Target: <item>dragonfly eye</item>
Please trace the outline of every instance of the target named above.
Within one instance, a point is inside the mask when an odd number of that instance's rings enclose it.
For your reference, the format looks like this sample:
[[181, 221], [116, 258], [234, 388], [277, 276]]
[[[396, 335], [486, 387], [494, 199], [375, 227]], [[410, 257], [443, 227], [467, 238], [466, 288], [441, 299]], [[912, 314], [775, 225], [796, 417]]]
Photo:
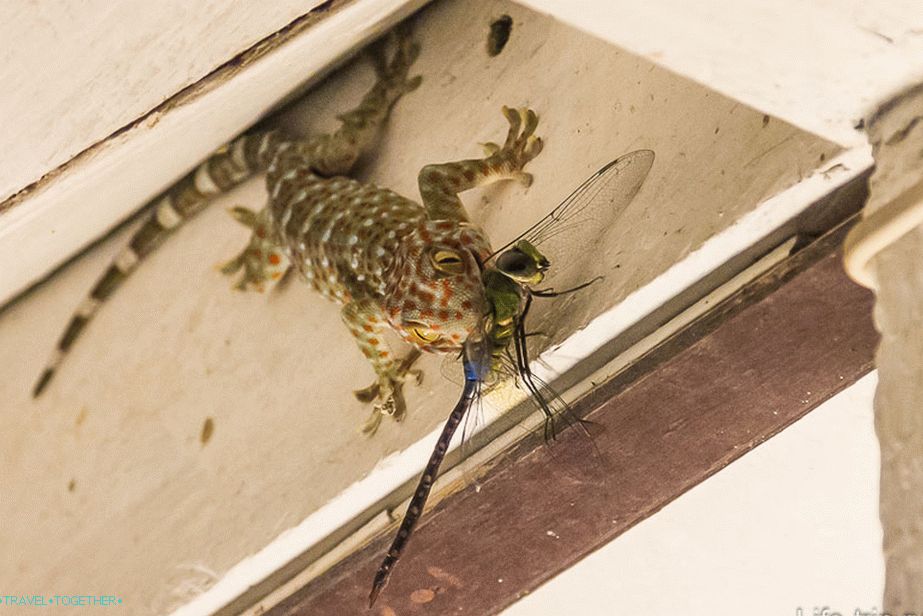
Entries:
[[437, 249], [431, 255], [431, 259], [434, 267], [437, 271], [448, 274], [461, 274], [465, 272], [465, 263], [460, 254], [456, 251], [441, 249]]
[[528, 255], [514, 248], [503, 253], [497, 258], [496, 265], [497, 269], [502, 273], [513, 280], [521, 283], [532, 284], [540, 282], [542, 275], [537, 263]]

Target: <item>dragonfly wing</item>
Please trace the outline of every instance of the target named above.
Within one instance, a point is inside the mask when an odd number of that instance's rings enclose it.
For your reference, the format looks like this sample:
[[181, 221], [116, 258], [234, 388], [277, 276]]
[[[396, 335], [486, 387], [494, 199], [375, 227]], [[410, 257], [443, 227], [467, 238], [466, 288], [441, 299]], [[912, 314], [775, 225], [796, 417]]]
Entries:
[[610, 228], [633, 200], [643, 184], [653, 164], [654, 152], [650, 150], [636, 150], [611, 161], [588, 178], [554, 209], [519, 236], [493, 254], [499, 254], [523, 238], [540, 249], [552, 264], [551, 273], [558, 275], [570, 268], [580, 259], [588, 259], [593, 256], [587, 241], [587, 229], [604, 230]]

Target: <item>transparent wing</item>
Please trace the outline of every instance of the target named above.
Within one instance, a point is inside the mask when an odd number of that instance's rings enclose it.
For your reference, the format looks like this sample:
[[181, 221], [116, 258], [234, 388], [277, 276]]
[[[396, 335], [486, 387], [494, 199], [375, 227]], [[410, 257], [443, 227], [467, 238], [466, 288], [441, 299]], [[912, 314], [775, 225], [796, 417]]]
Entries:
[[574, 255], [587, 255], [586, 229], [608, 229], [633, 200], [651, 169], [655, 156], [652, 150], [636, 150], [611, 161], [588, 178], [547, 215], [530, 227], [518, 237], [496, 251], [493, 256], [503, 252], [521, 239], [526, 239], [541, 250], [551, 262], [553, 271], [558, 271], [571, 262]]
[[457, 353], [449, 353], [444, 356], [440, 363], [440, 373], [444, 379], [459, 387], [463, 385], [465, 378], [462, 363]]

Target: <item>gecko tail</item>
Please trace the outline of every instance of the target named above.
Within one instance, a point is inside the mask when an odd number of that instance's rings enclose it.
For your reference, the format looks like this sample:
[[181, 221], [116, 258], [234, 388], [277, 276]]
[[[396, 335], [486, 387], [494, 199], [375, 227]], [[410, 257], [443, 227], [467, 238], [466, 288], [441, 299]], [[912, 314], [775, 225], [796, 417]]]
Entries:
[[46, 390], [66, 354], [105, 301], [118, 289], [143, 260], [158, 247], [180, 226], [205, 208], [212, 198], [233, 188], [255, 174], [266, 170], [284, 140], [274, 131], [262, 131], [243, 135], [223, 147], [159, 196], [152, 201], [153, 210], [147, 219], [131, 238], [128, 245], [117, 256], [75, 312], [60, 338], [51, 358], [33, 387], [32, 394], [35, 399]]

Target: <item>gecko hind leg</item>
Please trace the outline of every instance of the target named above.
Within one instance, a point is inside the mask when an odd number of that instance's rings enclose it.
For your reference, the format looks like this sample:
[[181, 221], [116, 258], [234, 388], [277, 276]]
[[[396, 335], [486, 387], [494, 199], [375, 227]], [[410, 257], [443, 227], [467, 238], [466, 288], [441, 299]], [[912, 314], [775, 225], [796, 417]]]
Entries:
[[421, 354], [419, 350], [412, 349], [400, 362], [392, 377], [384, 379], [385, 383], [384, 389], [381, 377], [368, 387], [353, 392], [359, 401], [365, 403], [371, 403], [377, 399], [382, 399], [381, 403], [375, 405], [369, 417], [360, 429], [364, 435], [371, 436], [376, 432], [384, 416], [389, 416], [398, 422], [402, 421], [406, 413], [406, 403], [403, 396], [403, 385], [408, 376], [413, 376], [417, 385], [421, 385], [423, 381], [423, 371], [411, 368]]
[[253, 231], [246, 248], [234, 258], [222, 265], [219, 271], [230, 276], [243, 269], [242, 274], [233, 287], [239, 290], [255, 290], [262, 293], [265, 289], [265, 284], [271, 281], [278, 282], [290, 271], [291, 265], [281, 244], [275, 239], [269, 219], [268, 208], [258, 213], [237, 205], [229, 211], [236, 220]]
[[[308, 140], [305, 145], [312, 168], [322, 176], [347, 175], [363, 152], [369, 149], [396, 102], [405, 94], [417, 89], [423, 80], [420, 76], [409, 77], [409, 71], [420, 52], [420, 46], [412, 40], [409, 29], [398, 26], [386, 40], [378, 44], [372, 57], [377, 80], [356, 108], [336, 116], [342, 123], [341, 127], [332, 134], [318, 136]], [[386, 49], [393, 46], [393, 51], [389, 57]]]
[[343, 306], [341, 314], [343, 320], [352, 334], [360, 350], [369, 362], [377, 377], [372, 385], [354, 392], [358, 400], [365, 403], [375, 403], [369, 419], [363, 424], [362, 432], [370, 436], [377, 430], [383, 416], [389, 416], [396, 421], [401, 421], [406, 413], [406, 404], [403, 397], [403, 385], [409, 376], [413, 376], [418, 384], [422, 382], [422, 371], [411, 368], [421, 353], [416, 349], [412, 349], [403, 359], [397, 359], [384, 338], [387, 322], [373, 301], [366, 300], [355, 300]]

